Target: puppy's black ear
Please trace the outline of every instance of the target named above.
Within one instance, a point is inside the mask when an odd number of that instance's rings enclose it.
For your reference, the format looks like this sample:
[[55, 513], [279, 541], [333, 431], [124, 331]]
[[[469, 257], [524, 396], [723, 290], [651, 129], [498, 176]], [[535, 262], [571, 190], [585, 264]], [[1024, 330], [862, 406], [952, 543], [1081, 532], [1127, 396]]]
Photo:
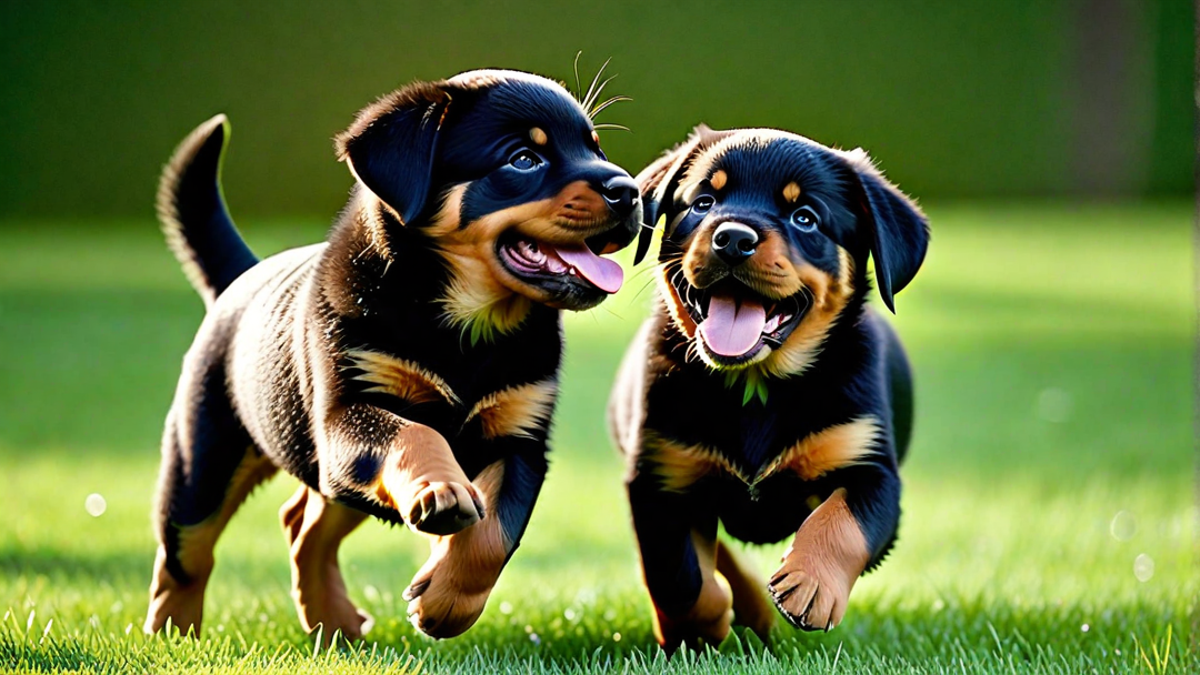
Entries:
[[347, 162], [356, 178], [395, 212], [405, 224], [412, 222], [424, 208], [431, 188], [433, 165], [440, 131], [452, 100], [444, 82], [431, 83], [417, 82], [390, 94], [362, 110], [353, 124], [334, 140], [339, 158]]
[[698, 153], [735, 132], [729, 131], [715, 131], [701, 123], [693, 131], [687, 140], [668, 151], [640, 172], [636, 178], [642, 195], [644, 224], [640, 231], [634, 264], [640, 263], [647, 254], [657, 222], [664, 211], [662, 205], [672, 199], [687, 168]]
[[929, 231], [927, 217], [913, 201], [885, 178], [862, 149], [842, 154], [853, 171], [861, 188], [859, 196], [861, 212], [859, 218], [861, 235], [870, 245], [871, 256], [874, 260], [876, 283], [884, 303], [894, 313], [894, 295], [902, 290], [913, 278], [922, 264], [929, 243]]

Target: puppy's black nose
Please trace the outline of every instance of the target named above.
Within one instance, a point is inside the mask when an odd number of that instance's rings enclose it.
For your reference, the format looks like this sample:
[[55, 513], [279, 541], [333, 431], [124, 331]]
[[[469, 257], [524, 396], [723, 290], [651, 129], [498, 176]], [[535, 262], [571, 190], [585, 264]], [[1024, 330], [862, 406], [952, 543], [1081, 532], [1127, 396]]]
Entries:
[[636, 182], [627, 175], [618, 175], [606, 180], [602, 186], [601, 193], [610, 209], [620, 218], [624, 218], [630, 215], [639, 198], [639, 191]]
[[754, 252], [759, 241], [759, 236], [753, 229], [740, 223], [726, 222], [718, 226], [712, 237], [712, 247], [717, 256], [730, 266], [737, 266], [750, 257]]

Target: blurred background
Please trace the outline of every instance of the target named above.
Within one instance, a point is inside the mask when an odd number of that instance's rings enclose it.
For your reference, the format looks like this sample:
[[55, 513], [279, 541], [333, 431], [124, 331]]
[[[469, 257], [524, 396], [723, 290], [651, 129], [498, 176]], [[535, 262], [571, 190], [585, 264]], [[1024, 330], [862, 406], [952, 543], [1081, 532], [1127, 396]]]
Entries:
[[103, 2], [66, 0], [51, 3], [10, 1], [0, 8], [0, 120], [0, 216], [150, 215], [156, 172], [176, 142], [198, 122], [222, 110], [230, 115], [236, 136], [225, 178], [234, 215], [328, 215], [341, 207], [350, 178], [333, 159], [331, 139], [369, 101], [415, 78], [433, 79], [484, 66], [535, 71], [573, 84], [572, 59], [582, 50], [581, 75], [587, 78], [610, 56], [611, 91], [634, 98], [602, 116], [633, 131], [603, 135], [609, 157], [636, 170], [695, 126], [783, 126], [829, 145], [868, 148], [907, 189], [923, 198], [1184, 196], [1192, 189], [1192, 6], [1185, 0], [1011, 0], [983, 3], [925, 0], [914, 2], [648, 2], [617, 0], [571, 5], [506, 1], [439, 3], [395, 2]]
[[[1177, 646], [1197, 596], [1191, 387], [1195, 326], [1192, 255], [1194, 11], [1186, 0], [656, 2], [615, 0], [585, 4], [510, 2], [102, 2], [0, 2], [0, 514], [0, 608], [39, 625], [98, 627], [79, 651], [120, 671], [125, 627], [140, 625], [153, 550], [149, 519], [162, 419], [203, 308], [163, 244], [152, 217], [158, 171], [177, 142], [208, 116], [226, 111], [234, 128], [223, 177], [231, 212], [260, 255], [321, 239], [352, 185], [351, 175], [334, 159], [331, 140], [369, 101], [416, 78], [436, 79], [481, 66], [531, 70], [573, 84], [572, 62], [579, 51], [583, 87], [607, 58], [611, 93], [633, 97], [600, 115], [633, 130], [600, 132], [609, 157], [634, 173], [702, 121], [714, 127], [777, 126], [841, 147], [863, 146], [930, 214], [934, 238], [925, 267], [898, 299], [896, 322], [915, 364], [918, 420], [908, 463], [900, 544], [881, 569], [858, 584], [846, 625], [828, 636], [780, 634], [830, 658], [840, 648], [933, 657], [1012, 644], [1050, 659], [1063, 652], [1095, 658], [1070, 672], [1133, 656], [1131, 634], [1150, 645], [1174, 624]], [[652, 300], [651, 273], [631, 267], [625, 289], [596, 311], [567, 317], [568, 353], [550, 477], [527, 537], [477, 629], [461, 640], [436, 646], [447, 659], [498, 643], [518, 654], [557, 649], [566, 656], [649, 644], [648, 606], [639, 587], [621, 482], [622, 466], [606, 440], [602, 413], [616, 363]], [[304, 642], [290, 609], [286, 555], [273, 513], [295, 483], [281, 477], [245, 506], [221, 545], [210, 597], [212, 623], [260, 640]], [[404, 532], [371, 525], [346, 545], [351, 595], [381, 619], [373, 638], [400, 647], [418, 639], [404, 621], [399, 592], [424, 559], [424, 543]], [[782, 547], [764, 547], [751, 553], [769, 573]], [[23, 643], [0, 621], [0, 649]]]

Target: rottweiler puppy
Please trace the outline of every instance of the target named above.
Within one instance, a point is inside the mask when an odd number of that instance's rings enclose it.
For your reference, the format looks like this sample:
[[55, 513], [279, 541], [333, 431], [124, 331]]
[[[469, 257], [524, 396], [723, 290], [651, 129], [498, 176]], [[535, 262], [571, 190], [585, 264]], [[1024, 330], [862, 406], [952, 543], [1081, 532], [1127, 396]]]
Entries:
[[475, 623], [499, 574], [520, 541], [547, 471], [547, 434], [556, 399], [562, 342], [559, 310], [590, 309], [622, 285], [621, 267], [603, 256], [631, 243], [642, 222], [640, 196], [631, 175], [606, 160], [588, 112], [559, 85], [538, 76], [508, 71], [472, 71], [444, 81], [414, 83], [369, 105], [336, 141], [337, 152], [358, 180], [326, 242], [258, 260], [244, 243], [225, 209], [218, 177], [228, 126], [219, 115], [188, 136], [165, 169], [158, 208], [169, 242], [207, 306], [207, 314], [187, 355], [165, 428], [156, 525], [159, 540], [145, 630], [157, 631], [167, 623], [198, 633], [216, 539], [250, 490], [281, 468], [302, 482], [280, 513], [291, 556], [293, 598], [304, 629], [358, 639], [369, 627], [369, 618], [350, 603], [338, 564], [339, 542], [370, 515], [429, 536], [433, 552], [403, 594], [412, 622], [435, 638], [458, 635]]
[[[801, 628], [829, 630], [842, 620], [855, 579], [879, 562], [894, 541], [900, 511], [898, 466], [910, 438], [913, 402], [909, 366], [896, 334], [868, 304], [867, 259], [873, 258], [879, 292], [888, 307], [920, 268], [928, 243], [927, 220], [917, 206], [881, 175], [863, 151], [841, 152], [788, 132], [760, 129], [716, 131], [700, 126], [687, 141], [645, 169], [638, 177], [649, 222], [665, 223], [657, 273], [661, 306], [643, 326], [625, 355], [609, 405], [610, 430], [629, 462], [627, 489], [645, 582], [655, 607], [655, 635], [665, 648], [721, 642], [735, 618], [766, 639], [774, 617], [757, 575], [716, 538], [719, 522], [734, 539], [761, 544], [793, 537], [782, 564], [766, 584], [771, 599], [788, 621]], [[639, 240], [639, 261], [651, 242], [648, 229]]]

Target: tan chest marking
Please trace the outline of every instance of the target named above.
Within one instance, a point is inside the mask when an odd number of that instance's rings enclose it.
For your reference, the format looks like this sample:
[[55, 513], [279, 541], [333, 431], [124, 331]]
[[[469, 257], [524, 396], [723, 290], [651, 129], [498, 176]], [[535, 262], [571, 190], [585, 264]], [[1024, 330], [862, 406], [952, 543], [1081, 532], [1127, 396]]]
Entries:
[[646, 430], [643, 439], [643, 455], [649, 461], [653, 474], [658, 478], [663, 489], [674, 492], [684, 492], [692, 485], [703, 478], [713, 475], [727, 474], [735, 476], [744, 482], [750, 483], [750, 478], [716, 449], [701, 444], [689, 445], [665, 438]]
[[346, 355], [351, 362], [349, 367], [363, 371], [351, 379], [372, 385], [363, 391], [389, 394], [415, 404], [439, 401], [455, 404], [460, 402], [458, 397], [441, 377], [413, 362], [382, 353], [366, 350], [351, 350]]
[[833, 426], [812, 434], [786, 449], [779, 457], [762, 470], [760, 479], [780, 472], [789, 471], [808, 481], [814, 480], [834, 470], [859, 463], [877, 452], [875, 442], [881, 435], [882, 430], [875, 416], [864, 416], [847, 423]]
[[685, 444], [662, 437], [652, 432], [644, 432], [643, 451], [663, 489], [674, 492], [683, 492], [703, 478], [714, 475], [730, 475], [749, 485], [754, 485], [769, 477], [789, 471], [807, 481], [814, 480], [834, 470], [859, 463], [876, 452], [875, 443], [882, 430], [874, 416], [864, 416], [847, 423], [833, 426], [812, 434], [784, 450], [778, 458], [765, 466], [756, 475], [751, 475], [733, 463], [717, 449], [699, 444]]
[[510, 387], [484, 396], [471, 410], [467, 417], [467, 422], [479, 417], [484, 437], [489, 439], [510, 436], [532, 438], [534, 431], [544, 429], [551, 416], [557, 393], [557, 382], [551, 378], [540, 382]]

